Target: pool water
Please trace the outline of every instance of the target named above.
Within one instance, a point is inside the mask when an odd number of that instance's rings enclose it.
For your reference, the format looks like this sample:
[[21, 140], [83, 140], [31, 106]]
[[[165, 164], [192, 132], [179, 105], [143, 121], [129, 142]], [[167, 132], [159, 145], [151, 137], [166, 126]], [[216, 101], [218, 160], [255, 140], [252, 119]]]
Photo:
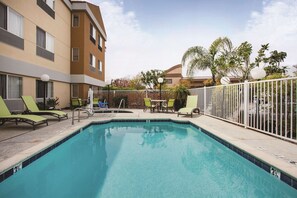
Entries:
[[52, 197], [72, 197], [84, 198], [107, 197], [115, 198], [120, 197], [204, 197], [297, 197], [297, 190], [287, 185], [208, 136], [189, 124], [179, 124], [171, 122], [109, 122], [111, 123], [90, 126], [80, 133], [7, 179], [0, 183], [0, 197]]

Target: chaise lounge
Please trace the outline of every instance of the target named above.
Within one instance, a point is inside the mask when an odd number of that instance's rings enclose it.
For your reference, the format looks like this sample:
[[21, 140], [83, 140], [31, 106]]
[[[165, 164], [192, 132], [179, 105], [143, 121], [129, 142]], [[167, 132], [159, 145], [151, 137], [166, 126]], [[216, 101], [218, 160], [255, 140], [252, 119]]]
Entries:
[[35, 130], [35, 126], [39, 125], [44, 123], [48, 125], [48, 122], [46, 118], [40, 116], [34, 115], [21, 115], [23, 114], [12, 115], [6, 105], [2, 97], [0, 95], [0, 121], [1, 121], [0, 125], [3, 125], [5, 122], [10, 121], [15, 121], [17, 126], [18, 122], [24, 122], [29, 124], [32, 125], [34, 130]]
[[39, 110], [39, 109], [35, 102], [31, 96], [23, 96], [21, 97], [27, 109], [27, 113], [29, 114], [40, 115], [50, 115], [58, 118], [59, 120], [59, 121], [63, 118], [69, 119], [68, 118], [68, 114], [62, 111], [56, 110]]
[[178, 116], [181, 115], [191, 115], [191, 117], [193, 117], [193, 113], [197, 112], [200, 113], [199, 107], [198, 109], [197, 107], [198, 99], [198, 95], [193, 95], [195, 96], [188, 96], [187, 99], [186, 107], [185, 108], [181, 108], [178, 112]]

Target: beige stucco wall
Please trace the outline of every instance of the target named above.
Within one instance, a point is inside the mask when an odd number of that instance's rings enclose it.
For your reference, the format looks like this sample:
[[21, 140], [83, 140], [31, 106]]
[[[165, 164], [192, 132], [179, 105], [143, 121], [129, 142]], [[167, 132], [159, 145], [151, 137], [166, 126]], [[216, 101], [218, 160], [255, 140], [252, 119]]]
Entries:
[[36, 96], [36, 79], [34, 78], [26, 77], [21, 78], [23, 79], [23, 95], [28, 95], [33, 97], [34, 99]]
[[[36, 0], [0, 0], [5, 4], [13, 9], [23, 16], [23, 28], [24, 50], [19, 49], [1, 42], [0, 43], [0, 54], [8, 57], [20, 60], [53, 70], [68, 74], [70, 74], [70, 43], [71, 13], [66, 6], [61, 0], [55, 1], [55, 20], [51, 17], [37, 5]], [[54, 50], [55, 58], [54, 62], [41, 57], [36, 55], [36, 26], [41, 28], [50, 34], [54, 37]]]
[[59, 108], [69, 107], [70, 99], [70, 84], [66, 83], [58, 82], [54, 82], [54, 97], [58, 97], [59, 99], [59, 103], [60, 103], [58, 107]]
[[[57, 107], [60, 108], [64, 108], [69, 106], [70, 98], [70, 85], [71, 84], [54, 81], [53, 80], [54, 91], [53, 89], [54, 94], [54, 98], [57, 97], [59, 98], [59, 103], [61, 104]], [[23, 95], [28, 95], [32, 96], [35, 100], [36, 96], [36, 78], [27, 77], [23, 77]]]

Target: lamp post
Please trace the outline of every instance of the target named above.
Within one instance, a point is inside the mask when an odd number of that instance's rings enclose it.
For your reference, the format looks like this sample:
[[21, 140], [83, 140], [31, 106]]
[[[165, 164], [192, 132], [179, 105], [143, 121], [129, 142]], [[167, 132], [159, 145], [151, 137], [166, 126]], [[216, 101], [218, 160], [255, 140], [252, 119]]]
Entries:
[[250, 72], [252, 78], [256, 80], [259, 80], [265, 77], [266, 75], [266, 73], [264, 69], [259, 67], [254, 67], [256, 68], [253, 68]]
[[[266, 73], [264, 69], [259, 67], [256, 67], [252, 69], [250, 73], [252, 78], [253, 78], [253, 79], [258, 81], [266, 76]], [[259, 95], [259, 91], [257, 89], [257, 95], [256, 97], [254, 96], [256, 104], [256, 112], [257, 122], [259, 122], [259, 112], [260, 110], [259, 106], [260, 100], [258, 93]]]
[[222, 108], [221, 117], [225, 116], [224, 115], [225, 110], [224, 105], [224, 101], [225, 95], [224, 95], [226, 84], [227, 86], [230, 82], [230, 78], [226, 76], [224, 77], [222, 77], [220, 81], [223, 86], [224, 86], [223, 89], [223, 94], [221, 108]]
[[49, 75], [45, 74], [44, 74], [42, 75], [41, 76], [41, 80], [43, 83], [44, 88], [43, 103], [43, 108], [45, 111], [46, 107], [46, 88], [47, 82], [48, 82], [50, 78]]
[[160, 86], [160, 93], [159, 98], [161, 101], [161, 87], [164, 80], [162, 77], [159, 77], [158, 80], [158, 82]]

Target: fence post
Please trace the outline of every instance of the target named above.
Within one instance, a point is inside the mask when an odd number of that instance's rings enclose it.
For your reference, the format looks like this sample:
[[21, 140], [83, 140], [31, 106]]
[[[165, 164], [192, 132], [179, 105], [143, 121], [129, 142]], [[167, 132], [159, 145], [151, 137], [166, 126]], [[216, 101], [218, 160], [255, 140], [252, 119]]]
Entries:
[[205, 116], [206, 110], [206, 86], [204, 86], [204, 106], [203, 110], [204, 108], [204, 112], [203, 112]]
[[244, 127], [247, 128], [248, 124], [248, 116], [249, 118], [248, 106], [249, 90], [249, 84], [247, 80], [245, 81], [244, 82], [244, 93], [243, 91], [244, 97], [244, 115], [243, 113], [244, 119]]

